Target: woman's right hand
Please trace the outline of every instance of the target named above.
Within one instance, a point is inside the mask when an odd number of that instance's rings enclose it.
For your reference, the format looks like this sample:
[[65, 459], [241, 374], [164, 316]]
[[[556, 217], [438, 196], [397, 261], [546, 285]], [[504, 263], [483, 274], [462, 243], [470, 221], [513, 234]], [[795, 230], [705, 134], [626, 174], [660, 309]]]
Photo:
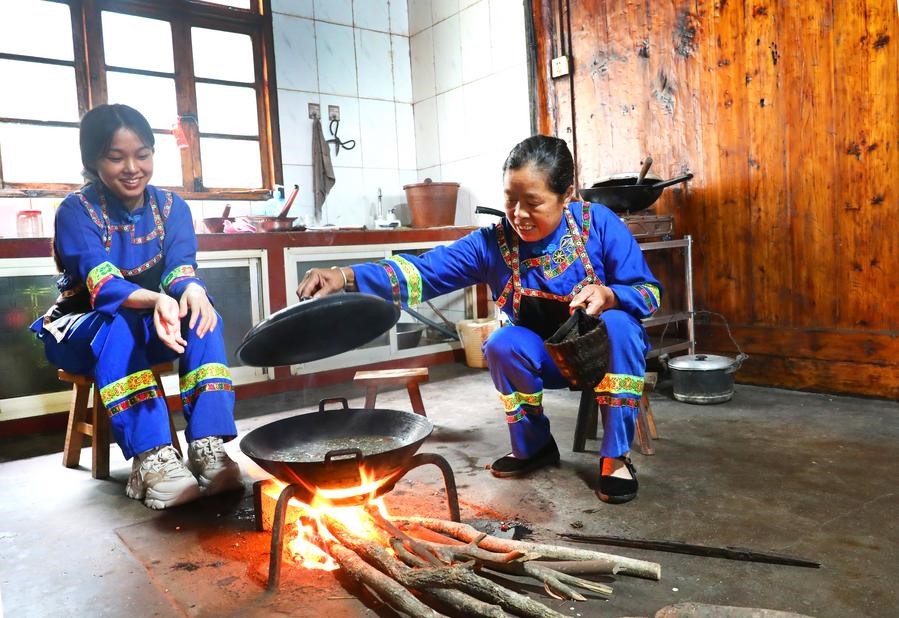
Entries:
[[322, 268], [314, 268], [307, 270], [296, 291], [297, 296], [301, 300], [308, 298], [318, 298], [344, 290], [348, 280], [345, 276], [345, 271], [342, 272], [340, 268], [335, 267], [326, 269]]
[[180, 354], [184, 352], [187, 342], [181, 335], [181, 324], [179, 303], [172, 297], [165, 294], [159, 294], [155, 302], [153, 315], [154, 323], [158, 337], [166, 346]]

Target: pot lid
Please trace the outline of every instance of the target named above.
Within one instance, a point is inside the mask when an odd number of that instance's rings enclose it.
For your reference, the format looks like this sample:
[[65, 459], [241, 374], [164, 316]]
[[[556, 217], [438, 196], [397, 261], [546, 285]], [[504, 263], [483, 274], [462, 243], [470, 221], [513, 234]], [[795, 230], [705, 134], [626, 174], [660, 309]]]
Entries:
[[680, 370], [697, 370], [701, 371], [722, 370], [730, 368], [736, 363], [735, 359], [724, 356], [708, 354], [694, 354], [671, 358], [668, 362], [669, 367]]
[[391, 328], [397, 321], [400, 315], [399, 307], [376, 296], [359, 293], [341, 293], [314, 299], [305, 300], [274, 313], [248, 331], [237, 351], [237, 355], [245, 364], [253, 366], [274, 366], [298, 364], [326, 358], [354, 349], [371, 341]]

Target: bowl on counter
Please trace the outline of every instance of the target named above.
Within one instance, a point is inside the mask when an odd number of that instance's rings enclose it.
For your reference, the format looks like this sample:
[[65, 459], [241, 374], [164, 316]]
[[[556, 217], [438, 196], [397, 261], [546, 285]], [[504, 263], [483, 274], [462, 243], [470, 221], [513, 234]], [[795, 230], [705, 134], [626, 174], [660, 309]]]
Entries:
[[398, 349], [408, 349], [413, 348], [419, 345], [423, 333], [425, 329], [425, 325], [412, 322], [396, 323], [397, 337], [397, 343]]
[[306, 228], [302, 226], [295, 228], [293, 225], [297, 218], [293, 217], [259, 216], [248, 216], [243, 218], [254, 226], [257, 232], [294, 231], [302, 231]]

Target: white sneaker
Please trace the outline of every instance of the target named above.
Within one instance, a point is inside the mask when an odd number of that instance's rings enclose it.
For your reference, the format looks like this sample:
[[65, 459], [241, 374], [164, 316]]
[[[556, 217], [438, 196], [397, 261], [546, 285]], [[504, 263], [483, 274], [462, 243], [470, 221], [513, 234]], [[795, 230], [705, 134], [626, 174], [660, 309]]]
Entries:
[[126, 487], [126, 496], [143, 501], [146, 506], [153, 509], [163, 509], [197, 499], [202, 495], [197, 481], [181, 460], [176, 450], [170, 445], [163, 445], [135, 456], [132, 461], [132, 471]]
[[242, 487], [239, 467], [225, 452], [223, 438], [216, 436], [211, 436], [190, 442], [188, 453], [188, 466], [197, 478], [200, 487], [208, 494], [213, 494], [236, 489]]

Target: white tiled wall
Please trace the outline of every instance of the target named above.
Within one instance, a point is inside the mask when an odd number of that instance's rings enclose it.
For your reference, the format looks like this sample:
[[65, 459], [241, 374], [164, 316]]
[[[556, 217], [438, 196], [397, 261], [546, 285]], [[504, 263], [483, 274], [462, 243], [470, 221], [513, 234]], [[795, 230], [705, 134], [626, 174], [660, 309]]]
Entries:
[[333, 144], [330, 152], [336, 180], [323, 209], [324, 222], [342, 225], [369, 225], [373, 222], [378, 189], [382, 190], [385, 212], [405, 201], [402, 185], [417, 181], [417, 163], [409, 37], [409, 7], [404, 0], [312, 0], [304, 2], [273, 0], [276, 74], [278, 89], [280, 131], [285, 186], [299, 184], [301, 189], [290, 215], [311, 218], [313, 209], [311, 140], [313, 123], [308, 116], [308, 102], [319, 103], [323, 117], [322, 129], [326, 139], [331, 138], [327, 117], [329, 104], [340, 106], [340, 123], [336, 133], [342, 141], [355, 140], [354, 150], [342, 148], [335, 156]]
[[436, 181], [455, 181], [461, 184], [455, 223], [461, 225], [489, 223], [495, 219], [476, 217], [473, 212], [476, 205], [502, 208], [502, 188], [501, 168], [509, 149], [530, 134], [530, 119], [525, 30], [525, 3], [521, 0], [409, 0], [409, 21], [415, 137], [419, 180], [429, 177]]

